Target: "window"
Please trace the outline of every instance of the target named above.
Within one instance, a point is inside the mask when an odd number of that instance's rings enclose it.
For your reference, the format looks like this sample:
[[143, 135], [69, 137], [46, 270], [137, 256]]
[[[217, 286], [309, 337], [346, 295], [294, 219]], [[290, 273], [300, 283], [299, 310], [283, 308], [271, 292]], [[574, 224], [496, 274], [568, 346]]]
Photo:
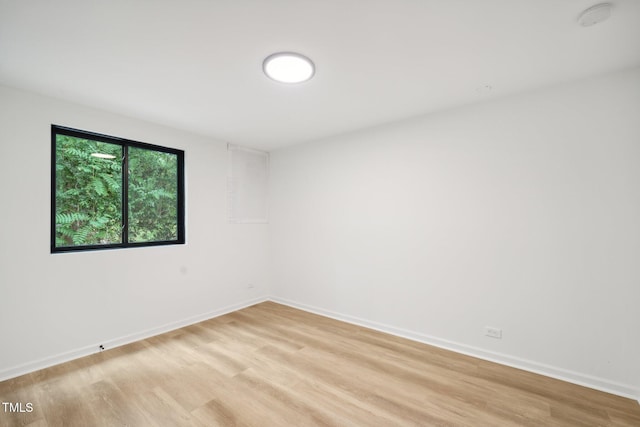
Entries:
[[183, 151], [52, 125], [52, 163], [51, 252], [57, 252], [177, 244], [185, 243], [184, 218], [184, 155]]

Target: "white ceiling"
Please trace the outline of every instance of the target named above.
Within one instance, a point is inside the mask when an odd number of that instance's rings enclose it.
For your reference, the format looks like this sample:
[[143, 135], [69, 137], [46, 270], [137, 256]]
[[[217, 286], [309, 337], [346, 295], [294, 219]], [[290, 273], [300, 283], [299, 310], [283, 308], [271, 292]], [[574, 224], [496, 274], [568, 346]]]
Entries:
[[[615, 70], [640, 66], [640, 0], [614, 0], [611, 19], [589, 28], [576, 24], [577, 15], [598, 0], [104, 0], [0, 0], [0, 84], [21, 88], [196, 132], [229, 142], [267, 150], [496, 97]], [[295, 86], [274, 83], [261, 72], [262, 61], [270, 53], [295, 50], [316, 61], [316, 75], [310, 82]]]

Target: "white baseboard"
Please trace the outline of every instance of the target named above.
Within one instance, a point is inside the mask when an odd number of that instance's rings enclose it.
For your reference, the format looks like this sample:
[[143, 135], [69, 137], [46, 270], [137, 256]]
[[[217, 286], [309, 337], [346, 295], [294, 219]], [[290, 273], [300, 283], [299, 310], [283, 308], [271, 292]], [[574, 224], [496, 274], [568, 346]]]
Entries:
[[640, 390], [632, 386], [536, 362], [486, 350], [479, 348], [368, 320], [277, 297], [259, 297], [228, 306], [161, 326], [107, 341], [91, 345], [34, 361], [29, 362], [0, 371], [0, 381], [2, 381], [96, 353], [101, 343], [107, 350], [187, 326], [251, 306], [268, 300], [302, 310], [349, 323], [365, 327], [481, 359], [520, 369], [635, 400], [640, 404]]
[[262, 302], [269, 300], [267, 297], [259, 297], [228, 306], [205, 313], [153, 328], [104, 342], [98, 343], [45, 358], [29, 362], [10, 368], [0, 371], [0, 381], [2, 381], [39, 370], [93, 354], [99, 352], [99, 346], [103, 345], [105, 350], [117, 347], [164, 333], [219, 316]]
[[489, 351], [475, 347], [384, 324], [340, 313], [277, 297], [270, 297], [271, 301], [316, 314], [383, 332], [481, 359], [520, 369], [553, 378], [635, 400], [640, 404], [640, 390], [630, 385], [615, 382], [589, 375], [499, 353]]

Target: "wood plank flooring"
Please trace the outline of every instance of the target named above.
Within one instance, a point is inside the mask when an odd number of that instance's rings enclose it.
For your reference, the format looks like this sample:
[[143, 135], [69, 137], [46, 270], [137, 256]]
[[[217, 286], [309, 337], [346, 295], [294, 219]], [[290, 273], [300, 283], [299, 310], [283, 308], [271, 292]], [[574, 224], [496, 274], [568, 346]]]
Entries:
[[0, 383], [0, 402], [32, 402], [33, 412], [6, 413], [0, 405], [0, 426], [408, 426], [640, 426], [640, 405], [634, 401], [466, 356], [308, 313], [270, 302], [265, 302], [227, 315]]

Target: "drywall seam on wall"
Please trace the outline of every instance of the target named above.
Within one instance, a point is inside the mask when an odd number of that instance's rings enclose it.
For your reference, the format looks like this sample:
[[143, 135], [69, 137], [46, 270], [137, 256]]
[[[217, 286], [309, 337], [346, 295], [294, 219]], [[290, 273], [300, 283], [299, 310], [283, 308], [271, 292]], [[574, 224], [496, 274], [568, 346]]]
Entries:
[[132, 334], [87, 346], [56, 355], [29, 362], [0, 371], [0, 381], [2, 381], [73, 360], [99, 352], [99, 346], [101, 345], [107, 350], [118, 347], [188, 326], [233, 312], [269, 300], [264, 297], [259, 297], [228, 306], [195, 316]]
[[397, 336], [477, 358], [538, 374], [609, 393], [637, 400], [640, 404], [640, 389], [627, 384], [623, 384], [592, 376], [504, 354], [488, 351], [475, 347], [436, 337], [349, 315], [336, 312], [278, 297], [270, 297], [271, 301], [316, 314]]

